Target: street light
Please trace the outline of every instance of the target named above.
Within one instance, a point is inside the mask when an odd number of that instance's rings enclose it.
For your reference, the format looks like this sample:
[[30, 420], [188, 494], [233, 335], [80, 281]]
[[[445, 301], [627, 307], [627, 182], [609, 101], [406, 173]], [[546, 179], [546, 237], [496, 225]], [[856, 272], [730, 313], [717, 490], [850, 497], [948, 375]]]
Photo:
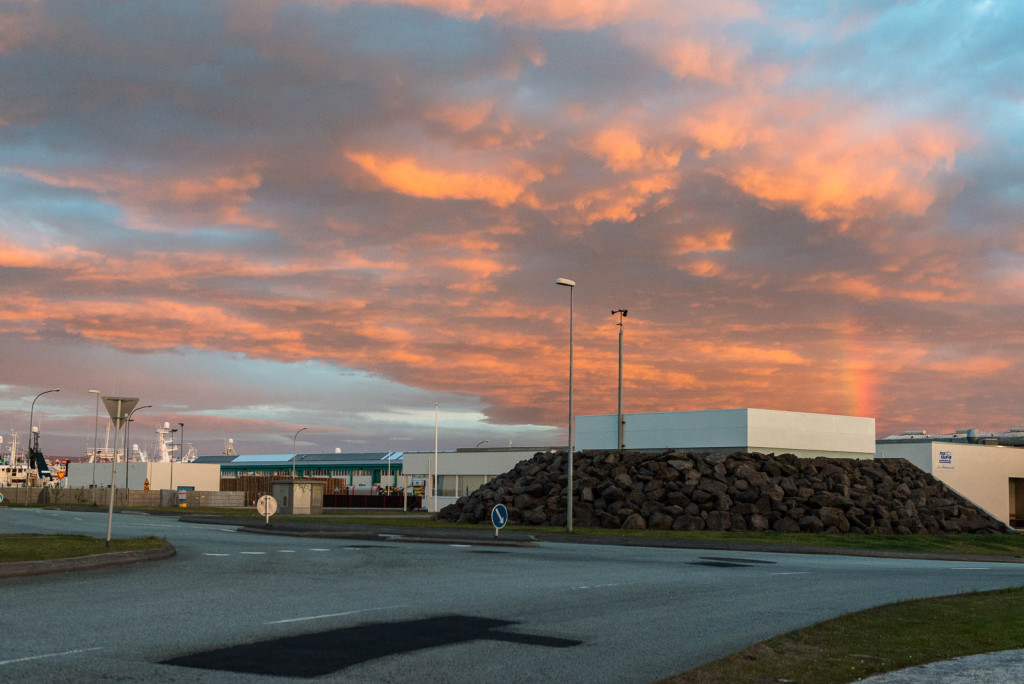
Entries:
[[[28, 458], [31, 459], [34, 455], [33, 438], [34, 416], [34, 406], [39, 397], [49, 393], [62, 391], [59, 388], [55, 388], [39, 393], [33, 400], [30, 410], [30, 421]], [[26, 466], [25, 477], [25, 486], [28, 486], [28, 471], [32, 465], [30, 461]], [[13, 462], [13, 454], [12, 456], [12, 464]]]
[[101, 392], [98, 390], [89, 390], [88, 392], [96, 395], [96, 401], [94, 425], [94, 447], [90, 461], [93, 465], [92, 472], [92, 482], [91, 486], [95, 488], [95, 463], [97, 455], [98, 445], [98, 420], [100, 396]]
[[[179, 457], [178, 459], [180, 463], [183, 460], [184, 430], [184, 425], [183, 421], [178, 423], [180, 430], [180, 440]], [[173, 454], [171, 454], [170, 477], [170, 489], [174, 491], [173, 480], [173, 465], [174, 461]]]
[[623, 318], [628, 315], [628, 311], [624, 309], [620, 309], [611, 311], [611, 315], [619, 314], [619, 320], [617, 324], [619, 328], [618, 343], [618, 412], [617, 416], [618, 422], [617, 432], [618, 436], [618, 449], [621, 450], [625, 448], [624, 439], [624, 424], [622, 404], [623, 374]]
[[[152, 408], [152, 405], [146, 405], [144, 406], [136, 407], [129, 412], [125, 423], [125, 465], [125, 488], [126, 492], [129, 490], [128, 482], [129, 478], [129, 458], [130, 442], [129, 438], [130, 432], [130, 422], [132, 421], [132, 417], [136, 411], [148, 408]], [[127, 496], [130, 505], [130, 494], [126, 493]]]
[[573, 525], [573, 463], [574, 441], [573, 390], [573, 294], [576, 283], [572, 280], [564, 278], [558, 278], [555, 284], [568, 287], [570, 292], [569, 344], [569, 430], [568, 453], [567, 500], [567, 531], [572, 533]]
[[308, 429], [308, 427], [303, 427], [296, 431], [295, 435], [293, 437], [293, 452], [292, 475], [292, 480], [296, 479], [295, 461], [297, 457], [296, 446], [296, 440], [299, 433]]

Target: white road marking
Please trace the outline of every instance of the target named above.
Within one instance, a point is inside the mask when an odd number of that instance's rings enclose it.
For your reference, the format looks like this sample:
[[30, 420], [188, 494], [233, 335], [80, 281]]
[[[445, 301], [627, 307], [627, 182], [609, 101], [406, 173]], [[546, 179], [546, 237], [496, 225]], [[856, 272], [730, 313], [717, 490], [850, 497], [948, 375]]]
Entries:
[[989, 567], [951, 567], [950, 570], [989, 570]]
[[297, 552], [294, 550], [286, 549], [282, 549], [277, 551], [279, 553], [293, 553]]
[[617, 586], [621, 586], [625, 583], [606, 583], [608, 584], [590, 585], [584, 585], [571, 588], [574, 590], [586, 590]]
[[326, 552], [330, 550], [326, 548], [312, 548], [307, 550], [317, 552]]
[[81, 521], [82, 519], [83, 518], [74, 517], [76, 518], [72, 518], [77, 521]]
[[456, 548], [470, 548], [471, 546], [472, 545], [462, 544], [450, 544], [449, 546]]
[[232, 533], [236, 531], [235, 529], [223, 528], [214, 528], [220, 531], [228, 532], [232, 532]]
[[98, 650], [100, 650], [105, 647], [93, 647], [91, 648], [77, 649], [63, 652], [32, 656], [0, 661], [0, 666], [14, 663], [62, 656]]
[[260, 551], [242, 551], [241, 554], [246, 555], [266, 555], [266, 552]]
[[232, 554], [222, 553], [205, 553], [202, 555], [206, 556], [221, 557], [227, 557], [231, 555]]
[[383, 607], [371, 608], [348, 611], [338, 613], [287, 619], [278, 620], [265, 623], [269, 625], [276, 624], [283, 624], [304, 621], [316, 620], [362, 613], [386, 610], [401, 607], [399, 606], [385, 606]]
[[792, 572], [783, 572], [767, 573], [771, 576], [797, 575], [802, 574], [810, 574], [810, 571], [796, 571]]

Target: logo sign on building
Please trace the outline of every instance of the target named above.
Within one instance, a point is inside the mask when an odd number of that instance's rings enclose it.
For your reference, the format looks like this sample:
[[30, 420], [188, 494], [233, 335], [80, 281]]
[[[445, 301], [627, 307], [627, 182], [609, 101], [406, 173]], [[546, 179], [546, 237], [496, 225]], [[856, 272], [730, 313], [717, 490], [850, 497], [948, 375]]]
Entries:
[[939, 460], [938, 469], [954, 469], [953, 462], [952, 464], [953, 455], [951, 451], [939, 451]]

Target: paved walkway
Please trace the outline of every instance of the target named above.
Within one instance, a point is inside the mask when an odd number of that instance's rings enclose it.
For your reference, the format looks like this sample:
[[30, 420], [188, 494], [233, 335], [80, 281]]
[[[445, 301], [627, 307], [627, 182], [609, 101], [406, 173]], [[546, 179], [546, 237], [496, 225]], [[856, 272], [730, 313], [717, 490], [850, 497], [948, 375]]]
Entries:
[[857, 681], [870, 684], [1017, 684], [1024, 681], [1024, 649], [962, 657], [951, 660], [936, 662], [874, 676]]

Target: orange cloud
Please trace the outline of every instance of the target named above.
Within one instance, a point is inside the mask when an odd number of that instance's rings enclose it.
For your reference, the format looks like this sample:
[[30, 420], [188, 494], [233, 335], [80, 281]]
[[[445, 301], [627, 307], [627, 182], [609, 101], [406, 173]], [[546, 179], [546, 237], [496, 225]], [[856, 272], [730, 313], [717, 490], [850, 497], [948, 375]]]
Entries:
[[678, 236], [675, 240], [675, 254], [683, 255], [695, 252], [726, 251], [732, 251], [732, 230], [711, 230], [699, 235], [686, 235]]
[[682, 151], [644, 146], [636, 132], [625, 128], [610, 128], [599, 131], [586, 147], [587, 151], [594, 156], [604, 160], [607, 167], [614, 172], [651, 170], [661, 171], [673, 168], [678, 164]]
[[500, 207], [508, 206], [521, 196], [526, 186], [541, 179], [543, 174], [521, 163], [513, 163], [514, 170], [506, 175], [483, 172], [451, 171], [445, 169], [428, 167], [416, 160], [408, 157], [389, 159], [370, 153], [346, 152], [345, 156], [390, 190], [409, 196], [432, 199], [452, 199], [483, 200]]

